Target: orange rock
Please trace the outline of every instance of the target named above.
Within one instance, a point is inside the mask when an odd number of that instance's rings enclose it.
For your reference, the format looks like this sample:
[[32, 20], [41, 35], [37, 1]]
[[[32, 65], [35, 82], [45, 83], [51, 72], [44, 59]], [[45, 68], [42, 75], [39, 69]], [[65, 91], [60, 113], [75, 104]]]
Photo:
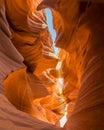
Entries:
[[[62, 48], [66, 50], [69, 54], [69, 60], [70, 62], [65, 63], [65, 62], [62, 64], [69, 66], [64, 70], [68, 70], [65, 74], [71, 76], [67, 76], [67, 80], [75, 85], [75, 88], [80, 88], [77, 100], [73, 111], [65, 126], [64, 127], [65, 130], [70, 130], [68, 129], [74, 130], [78, 129], [79, 130], [86, 130], [90, 129], [94, 130], [103, 129], [104, 127], [104, 123], [100, 120], [104, 120], [103, 108], [104, 100], [104, 90], [102, 77], [104, 77], [103, 74], [104, 66], [102, 66], [104, 63], [103, 59], [104, 57], [104, 47], [103, 43], [104, 39], [103, 35], [104, 25], [104, 17], [103, 19], [104, 11], [104, 4], [99, 3], [103, 1], [96, 1], [88, 3], [88, 1], [77, 1], [79, 0], [71, 1], [67, 1], [43, 0], [39, 5], [37, 8], [39, 10], [48, 7], [58, 12], [61, 17], [63, 21], [62, 27], [61, 30], [58, 26], [59, 33], [57, 33], [56, 44], [57, 45]], [[76, 97], [73, 91], [72, 96], [72, 101]], [[75, 76], [75, 81], [77, 82], [74, 82], [74, 78]], [[55, 27], [57, 23], [55, 23]]]

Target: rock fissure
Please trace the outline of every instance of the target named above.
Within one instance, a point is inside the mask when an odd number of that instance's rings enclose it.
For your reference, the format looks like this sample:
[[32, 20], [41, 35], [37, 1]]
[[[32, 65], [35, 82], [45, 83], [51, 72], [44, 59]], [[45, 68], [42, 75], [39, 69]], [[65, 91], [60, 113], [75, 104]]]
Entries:
[[[85, 0], [26, 0], [24, 4], [24, 0], [0, 0], [0, 114], [0, 130], [8, 129], [12, 130], [16, 129], [27, 130], [44, 130], [86, 130], [90, 129], [95, 130], [104, 130], [104, 125], [103, 121], [104, 119], [103, 109], [104, 99], [104, 64], [104, 44], [103, 46], [104, 38], [103, 34], [104, 28], [104, 4], [103, 0], [92, 0], [94, 1]], [[50, 21], [47, 24], [47, 15], [44, 9], [49, 8], [52, 12], [53, 28], [50, 32]], [[58, 53], [56, 54], [53, 46], [53, 42], [59, 49]], [[53, 32], [51, 32], [54, 29], [54, 36], [52, 36]], [[5, 116], [5, 122], [3, 121]], [[55, 35], [56, 30], [56, 37]]]

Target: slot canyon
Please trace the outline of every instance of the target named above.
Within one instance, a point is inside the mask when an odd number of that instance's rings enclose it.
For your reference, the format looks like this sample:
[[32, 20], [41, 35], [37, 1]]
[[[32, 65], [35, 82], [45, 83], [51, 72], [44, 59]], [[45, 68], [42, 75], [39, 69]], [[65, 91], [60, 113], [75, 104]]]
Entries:
[[[104, 59], [104, 0], [0, 0], [0, 130], [104, 130]], [[47, 10], [51, 12], [53, 30], [56, 34], [56, 38], [54, 35], [54, 40], [49, 28], [50, 24], [47, 19]], [[56, 52], [56, 47], [58, 48]]]

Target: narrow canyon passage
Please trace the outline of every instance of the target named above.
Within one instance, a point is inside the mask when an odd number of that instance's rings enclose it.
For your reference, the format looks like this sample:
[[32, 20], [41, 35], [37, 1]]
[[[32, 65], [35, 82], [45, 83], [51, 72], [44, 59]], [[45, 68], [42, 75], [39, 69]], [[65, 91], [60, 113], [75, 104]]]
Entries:
[[103, 130], [104, 128], [104, 79], [104, 8], [104, 0], [31, 0], [0, 0], [0, 130], [71, 130]]

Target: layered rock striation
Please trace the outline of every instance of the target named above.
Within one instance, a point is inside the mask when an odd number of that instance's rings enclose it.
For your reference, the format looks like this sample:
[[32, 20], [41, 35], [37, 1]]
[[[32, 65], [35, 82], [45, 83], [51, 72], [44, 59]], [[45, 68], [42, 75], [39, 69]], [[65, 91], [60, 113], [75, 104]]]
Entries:
[[[93, 1], [81, 0], [82, 1], [76, 0], [75, 1], [69, 0], [42, 0], [44, 1], [38, 0], [26, 0], [24, 5], [24, 0], [0, 0], [0, 98], [0, 129], [6, 130], [9, 129], [19, 129], [23, 130], [27, 129], [46, 130], [89, 130], [87, 129], [96, 130], [104, 130], [104, 122], [103, 124], [104, 116], [103, 112], [104, 104], [104, 83], [103, 85], [104, 77], [104, 47], [103, 43], [104, 37], [103, 38], [104, 22], [104, 5], [103, 0], [97, 0]], [[43, 9], [48, 7], [52, 10], [54, 27], [56, 31], [57, 35], [55, 43], [60, 48], [60, 52], [58, 58], [54, 53], [52, 46], [52, 40], [46, 24], [46, 17]], [[60, 126], [59, 122], [64, 113], [65, 108], [67, 103], [67, 122], [63, 128], [57, 127], [54, 125]], [[62, 85], [60, 81], [61, 77], [64, 80]], [[60, 64], [61, 68], [57, 69], [58, 64]], [[61, 93], [59, 89], [61, 85]]]
[[[103, 129], [104, 127], [104, 123], [100, 120], [103, 120], [104, 116], [103, 114], [104, 95], [103, 97], [104, 92], [103, 87], [103, 65], [104, 59], [103, 61], [104, 56], [103, 51], [104, 48], [103, 43], [103, 28], [104, 20], [103, 15], [104, 6], [103, 1], [81, 1], [75, 0], [77, 1], [56, 1], [54, 0], [50, 1], [46, 0], [43, 0], [41, 4], [37, 8], [38, 10], [49, 7], [53, 10], [54, 10], [53, 17], [55, 17], [55, 28], [57, 28], [58, 32], [59, 32], [56, 38], [56, 46], [58, 46], [62, 49], [60, 53], [60, 58], [61, 56], [63, 60], [63, 64], [62, 66], [64, 79], [66, 84], [64, 89], [63, 92], [66, 97], [70, 99], [68, 110], [69, 118], [64, 128], [65, 129], [70, 130], [68, 129], [75, 130], [84, 130], [91, 129], [96, 130]], [[63, 22], [60, 26], [57, 22], [60, 16]], [[59, 13], [58, 17], [55, 16]], [[74, 105], [74, 110], [72, 111], [73, 107]], [[70, 112], [72, 112], [71, 116]], [[63, 56], [64, 53], [64, 58]]]

